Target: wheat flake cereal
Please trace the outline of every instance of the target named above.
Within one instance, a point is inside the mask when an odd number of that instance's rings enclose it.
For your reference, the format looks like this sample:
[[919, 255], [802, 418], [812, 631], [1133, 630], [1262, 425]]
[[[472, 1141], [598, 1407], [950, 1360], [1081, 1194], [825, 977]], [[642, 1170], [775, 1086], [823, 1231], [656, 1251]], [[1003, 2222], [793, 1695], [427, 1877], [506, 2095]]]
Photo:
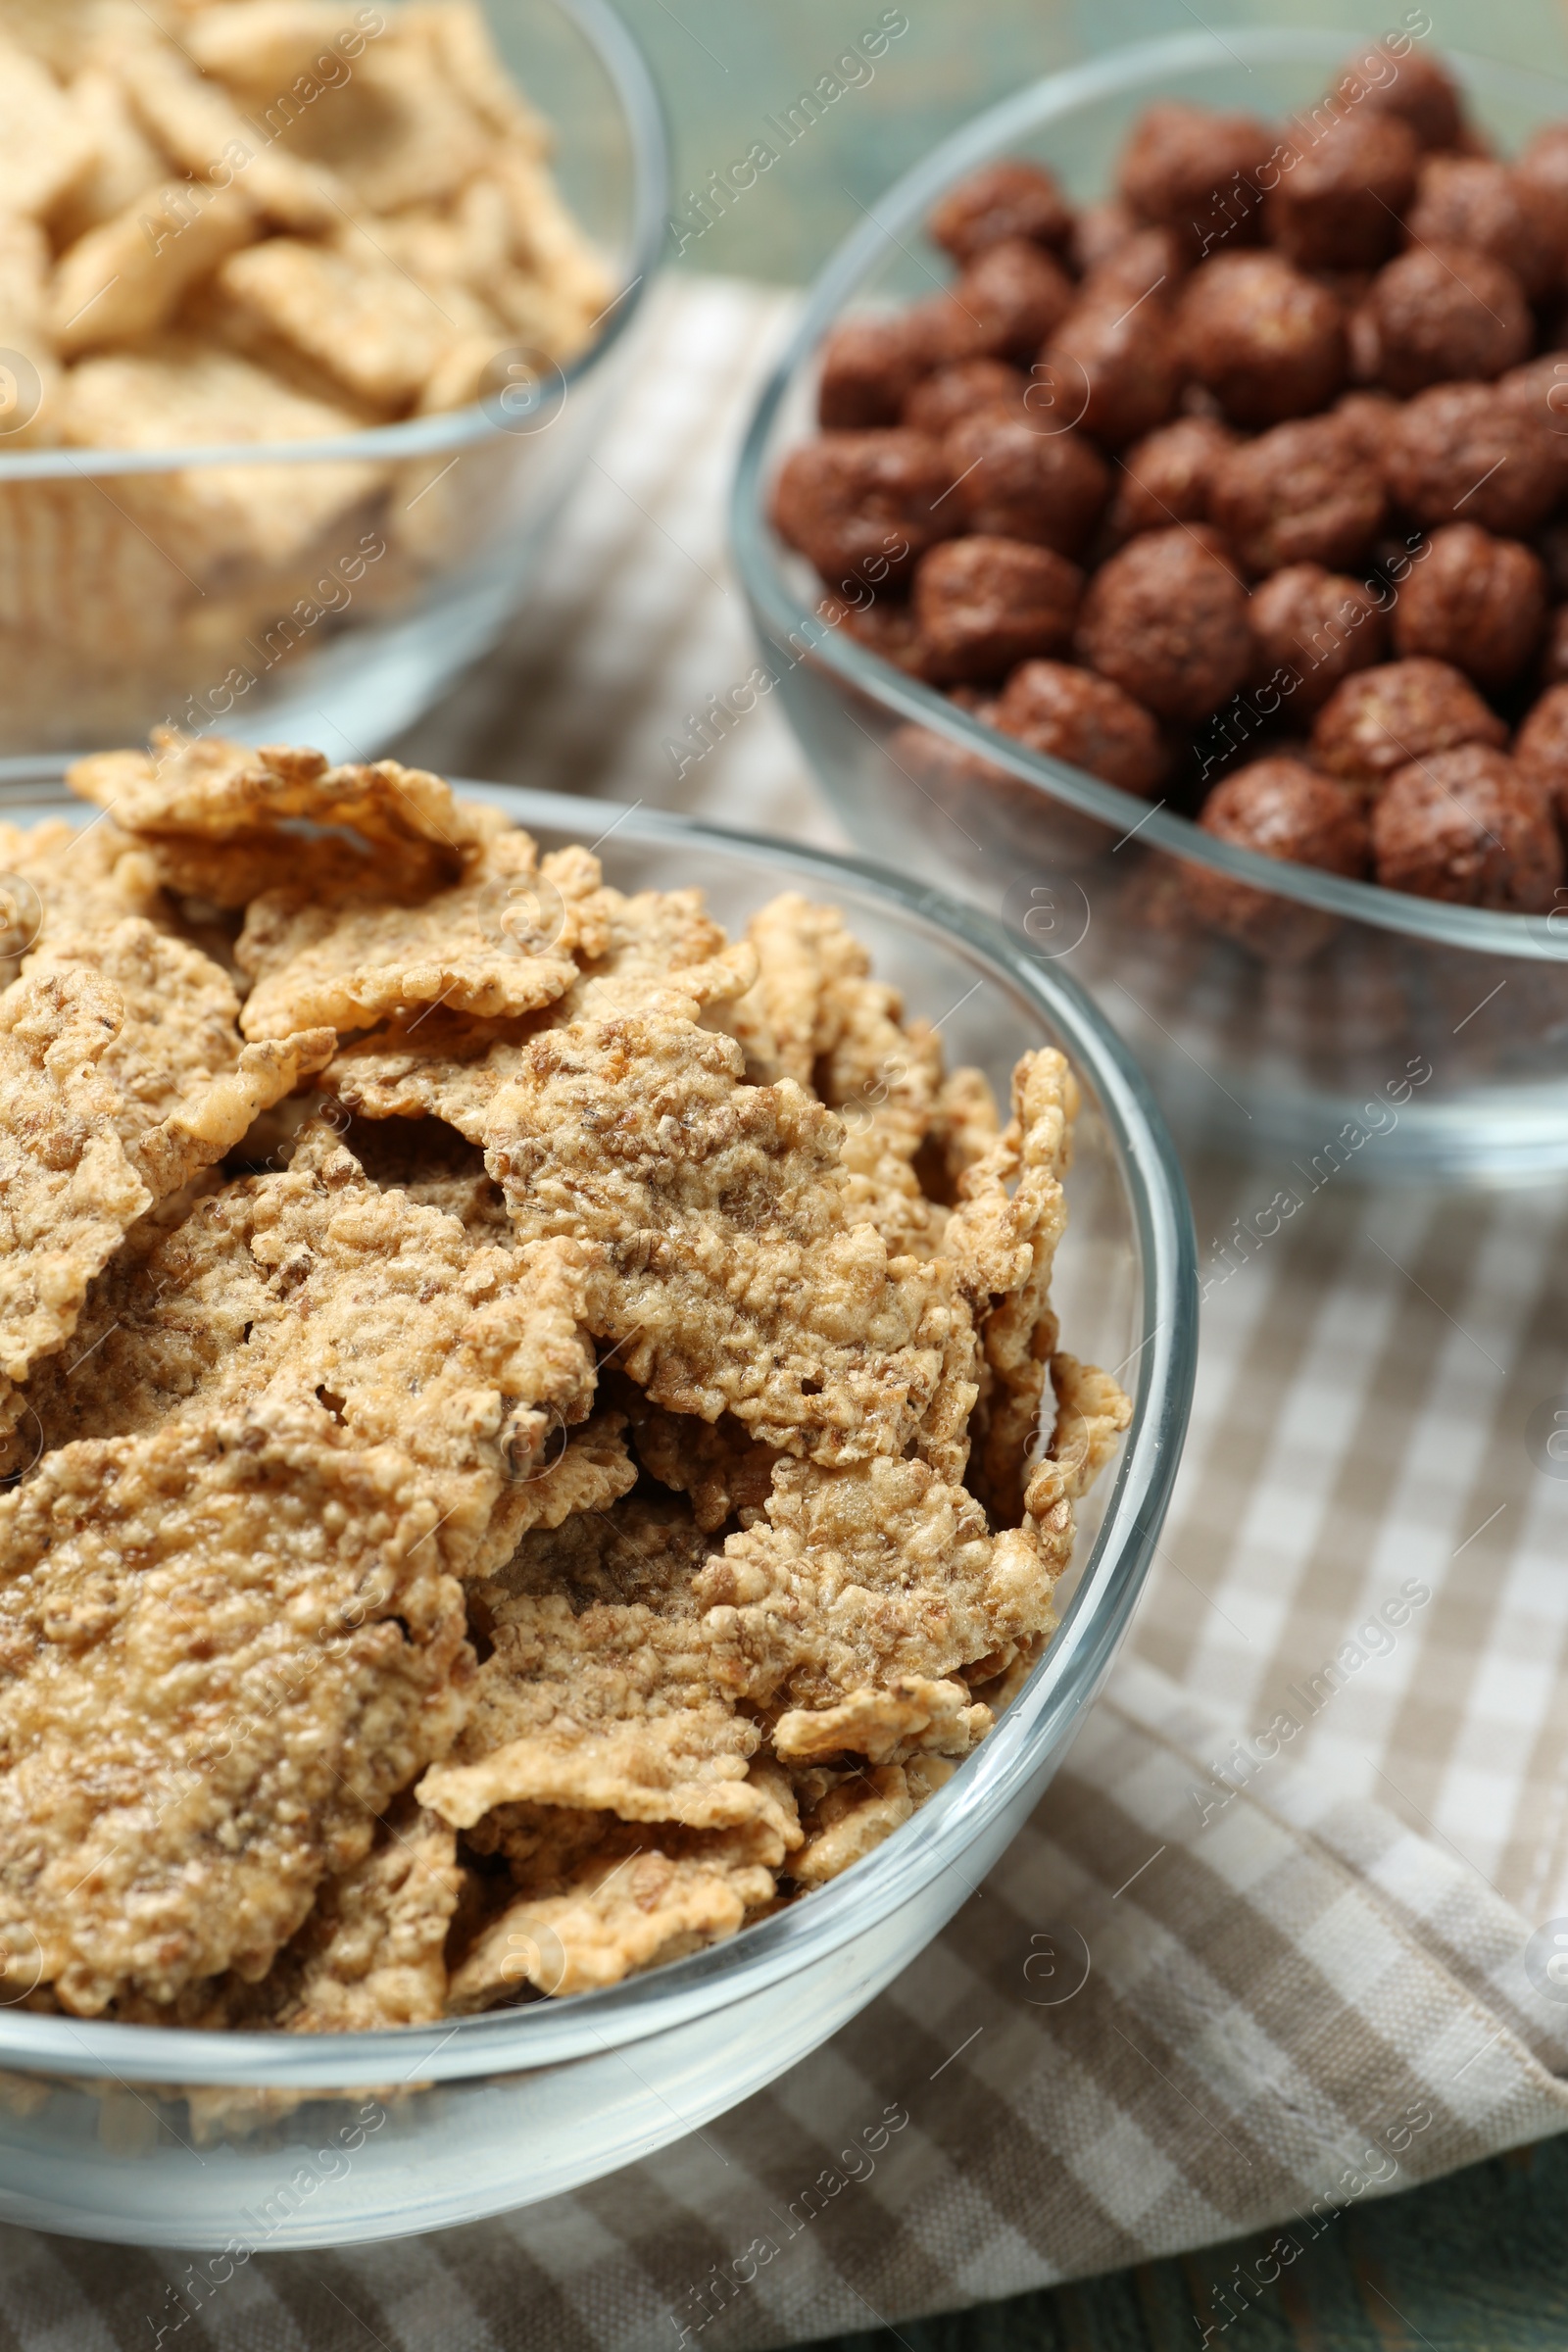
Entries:
[[[1115, 1380], [1063, 1348], [1052, 1294], [1079, 1096], [1059, 1053], [1025, 1055], [1003, 1119], [979, 1071], [945, 1068], [940, 1039], [878, 975], [838, 909], [786, 892], [731, 941], [690, 887], [618, 892], [584, 849], [551, 851], [427, 772], [164, 734], [147, 753], [97, 754], [72, 771], [93, 822], [5, 834], [14, 902], [34, 913], [0, 989], [3, 1448], [0, 1504], [0, 1942], [35, 2006], [133, 2023], [305, 2034], [424, 2022], [608, 1985], [713, 1943], [832, 1881], [896, 1833], [987, 1737], [1050, 1640], [1081, 1495], [1111, 1459], [1131, 1410]], [[207, 2090], [191, 2099], [198, 2140], [254, 2130], [298, 2094]]]

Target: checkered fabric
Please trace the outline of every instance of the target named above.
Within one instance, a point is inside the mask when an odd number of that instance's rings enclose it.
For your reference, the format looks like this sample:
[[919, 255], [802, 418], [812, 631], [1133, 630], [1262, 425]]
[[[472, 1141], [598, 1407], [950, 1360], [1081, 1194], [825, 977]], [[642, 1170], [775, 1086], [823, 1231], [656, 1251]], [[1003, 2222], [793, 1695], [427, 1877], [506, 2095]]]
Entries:
[[[1032, 1823], [941, 1937], [837, 2039], [763, 2093], [649, 2162], [549, 2205], [437, 2236], [329, 2255], [257, 2257], [188, 2321], [190, 2339], [223, 2352], [639, 2352], [659, 2346], [770, 2347], [977, 2301], [1261, 2229], [1267, 2241], [1210, 2300], [1210, 2343], [1353, 2204], [1568, 2126], [1568, 2006], [1535, 1989], [1523, 1960], [1530, 1934], [1568, 1906], [1568, 1482], [1551, 1476], [1541, 1431], [1565, 1391], [1567, 1189], [1424, 1196], [1328, 1181], [1292, 1222], [1244, 1257], [1233, 1241], [1286, 1176], [1215, 1162], [1191, 1170], [1208, 1272], [1197, 1411], [1175, 1503], [1130, 1646]], [[784, 297], [693, 280], [659, 297], [631, 400], [581, 487], [540, 606], [405, 750], [433, 766], [698, 810], [830, 843], [837, 831], [767, 705], [682, 777], [665, 748], [691, 710], [746, 674], [753, 658], [723, 554], [723, 491], [752, 388], [788, 313]], [[147, 2346], [184, 2270], [179, 2258], [88, 2247], [0, 2230], [0, 2331], [25, 2351]]]

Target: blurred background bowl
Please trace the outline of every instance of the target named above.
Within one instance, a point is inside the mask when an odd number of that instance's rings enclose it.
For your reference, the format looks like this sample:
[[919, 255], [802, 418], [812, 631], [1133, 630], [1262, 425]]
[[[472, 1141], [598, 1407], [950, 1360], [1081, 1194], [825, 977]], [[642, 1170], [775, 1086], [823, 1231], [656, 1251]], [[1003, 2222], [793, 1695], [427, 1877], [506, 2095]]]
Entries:
[[[1009, 740], [814, 616], [821, 584], [770, 528], [766, 499], [784, 453], [815, 430], [816, 352], [842, 315], [882, 310], [933, 292], [951, 271], [923, 236], [925, 218], [946, 189], [991, 159], [1022, 155], [1046, 162], [1078, 203], [1110, 193], [1117, 151], [1133, 118], [1157, 97], [1282, 117], [1315, 97], [1356, 40], [1350, 31], [1234, 28], [1145, 43], [1043, 79], [971, 122], [901, 180], [845, 242], [814, 284], [796, 331], [761, 397], [739, 464], [732, 506], [732, 544], [775, 693], [853, 840], [870, 854], [963, 892], [1015, 928], [1039, 963], [1068, 969], [1094, 993], [1143, 1061], [1179, 1138], [1296, 1155], [1313, 1187], [1351, 1162], [1365, 1176], [1526, 1178], [1568, 1167], [1568, 890], [1552, 912], [1527, 918], [1443, 905], [1269, 859], [1212, 839], [1192, 822]], [[1544, 122], [1568, 116], [1568, 87], [1510, 68], [1449, 56], [1480, 127], [1510, 155]], [[1193, 920], [1186, 884], [1195, 865], [1249, 882], [1267, 894], [1249, 928], [1277, 952], [1264, 957]]]
[[615, 289], [587, 350], [564, 368], [521, 343], [496, 356], [494, 388], [478, 405], [326, 440], [150, 451], [0, 447], [0, 760], [141, 740], [162, 722], [257, 741], [312, 740], [338, 758], [372, 758], [498, 636], [538, 570], [541, 543], [585, 462], [634, 353], [633, 326], [662, 255], [668, 191], [667, 143], [661, 105], [637, 43], [608, 0], [491, 0], [485, 13], [503, 61], [554, 131], [551, 171], [567, 208], [605, 261]]
[[[726, 1942], [608, 1990], [413, 2030], [309, 2036], [178, 2033], [0, 2008], [0, 2221], [82, 2236], [202, 2249], [321, 2245], [434, 2230], [562, 2193], [660, 2148], [750, 2095], [825, 2040], [900, 1972], [968, 1896], [1035, 1805], [1124, 1636], [1160, 1530], [1187, 1425], [1197, 1344], [1196, 1258], [1190, 1212], [1170, 1143], [1141, 1077], [1104, 1018], [1062, 972], [1035, 967], [1001, 925], [927, 889], [855, 860], [719, 831], [679, 818], [594, 804], [607, 879], [624, 890], [704, 886], [712, 912], [732, 931], [785, 887], [836, 904], [911, 1008], [940, 1024], [950, 1062], [979, 1064], [1004, 1102], [1015, 1057], [1048, 1043], [1069, 1054], [1084, 1092], [1053, 1298], [1071, 1348], [1118, 1373], [1136, 1408], [1117, 1467], [1084, 1501], [1061, 1625], [1028, 1683], [976, 1753], [906, 1827], [840, 1879]], [[300, 2095], [294, 2111], [231, 2144], [197, 2147], [182, 2088], [221, 2084]], [[566, 798], [469, 784], [553, 848], [582, 837], [586, 809]], [[50, 769], [0, 784], [0, 815], [18, 822], [81, 810]]]

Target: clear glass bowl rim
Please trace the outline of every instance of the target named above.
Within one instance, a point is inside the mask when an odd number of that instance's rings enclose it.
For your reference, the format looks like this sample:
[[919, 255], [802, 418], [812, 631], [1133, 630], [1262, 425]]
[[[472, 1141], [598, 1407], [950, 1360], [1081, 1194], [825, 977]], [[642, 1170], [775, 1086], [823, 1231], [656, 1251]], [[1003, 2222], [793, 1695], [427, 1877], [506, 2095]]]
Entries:
[[[464, 780], [459, 789], [495, 801], [523, 824], [583, 835], [589, 827], [662, 849], [688, 843], [750, 858], [808, 890], [848, 886], [881, 904], [892, 918], [954, 938], [1041, 1012], [1097, 1101], [1127, 1199], [1140, 1265], [1138, 1344], [1120, 1373], [1135, 1365], [1134, 1417], [1098, 1535], [1059, 1628], [1028, 1684], [964, 1769], [888, 1842], [839, 1880], [732, 1939], [607, 1990], [430, 2026], [311, 2037], [178, 2031], [0, 2009], [0, 2067], [162, 2083], [336, 2087], [514, 2073], [595, 2055], [715, 2012], [823, 1959], [853, 1940], [862, 1922], [895, 1914], [942, 1874], [960, 1871], [967, 1846], [1028, 1782], [1043, 1748], [1054, 1753], [1100, 1686], [1128, 1623], [1155, 1545], [1181, 1453], [1196, 1372], [1198, 1318], [1197, 1244], [1183, 1176], [1166, 1127], [1140, 1069], [1105, 1018], [1068, 974], [1030, 960], [1021, 944], [989, 916], [876, 863], [668, 814]], [[41, 760], [6, 778], [9, 801], [30, 780], [54, 806], [66, 807], [62, 762]]]
[[[905, 720], [924, 726], [1053, 799], [1103, 820], [1119, 833], [1331, 913], [1443, 946], [1543, 961], [1568, 961], [1568, 905], [1541, 916], [1498, 913], [1409, 896], [1260, 855], [1205, 835], [1194, 821], [1117, 789], [1067, 763], [1010, 742], [931, 688], [894, 669], [804, 605], [782, 570], [786, 556], [766, 517], [768, 445], [781, 407], [812, 365], [818, 344], [892, 239], [918, 234], [931, 205], [952, 183], [1015, 140], [1102, 97], [1143, 88], [1157, 96], [1163, 77], [1224, 60], [1335, 64], [1352, 51], [1358, 38], [1352, 30], [1242, 26], [1156, 38], [1048, 75], [970, 120], [896, 182], [839, 247], [808, 290], [802, 315], [759, 398], [739, 459], [731, 496], [731, 547], [738, 573], [766, 634], [809, 646], [811, 658], [853, 691]], [[1554, 92], [1568, 117], [1568, 85], [1462, 52], [1444, 51], [1464, 85], [1541, 107]]]
[[[593, 370], [630, 327], [661, 263], [670, 192], [670, 143], [663, 105], [641, 45], [610, 0], [549, 0], [552, 6], [571, 21], [597, 54], [621, 104], [631, 143], [633, 191], [630, 278], [601, 316], [606, 323], [598, 339], [562, 371], [566, 395]], [[152, 450], [28, 449], [0, 454], [0, 482], [162, 473], [196, 466], [299, 464], [418, 458], [512, 436], [479, 403], [460, 410], [342, 435], [296, 441], [197, 444]]]

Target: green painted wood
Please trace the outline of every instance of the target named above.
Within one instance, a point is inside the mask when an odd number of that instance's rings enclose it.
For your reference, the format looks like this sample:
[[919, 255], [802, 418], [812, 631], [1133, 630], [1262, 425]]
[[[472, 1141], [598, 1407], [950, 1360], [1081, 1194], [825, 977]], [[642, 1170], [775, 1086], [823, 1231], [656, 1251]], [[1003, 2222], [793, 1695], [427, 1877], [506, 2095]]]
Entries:
[[[773, 144], [779, 158], [684, 243], [677, 266], [804, 283], [884, 187], [973, 113], [1042, 74], [1118, 43], [1185, 29], [1250, 23], [1344, 24], [1348, 40], [1400, 22], [1409, 0], [1322, 5], [1320, 0], [619, 0], [645, 46], [665, 98], [675, 137], [676, 221], [699, 221], [692, 202], [759, 140]], [[1539, 0], [1427, 0], [1436, 37], [1568, 78], [1568, 12]], [[841, 85], [792, 144], [775, 129], [804, 92]], [[866, 55], [862, 37], [892, 16], [907, 22], [876, 58]]]

